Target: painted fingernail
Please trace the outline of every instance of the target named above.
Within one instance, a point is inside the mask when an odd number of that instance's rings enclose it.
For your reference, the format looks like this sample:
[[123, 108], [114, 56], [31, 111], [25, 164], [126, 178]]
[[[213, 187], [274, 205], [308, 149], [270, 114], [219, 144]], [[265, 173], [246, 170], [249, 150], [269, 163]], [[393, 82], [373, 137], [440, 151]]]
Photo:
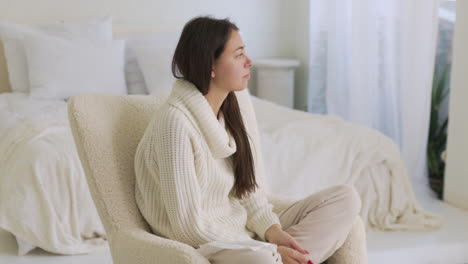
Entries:
[[310, 260], [306, 263], [309, 264], [315, 264]]

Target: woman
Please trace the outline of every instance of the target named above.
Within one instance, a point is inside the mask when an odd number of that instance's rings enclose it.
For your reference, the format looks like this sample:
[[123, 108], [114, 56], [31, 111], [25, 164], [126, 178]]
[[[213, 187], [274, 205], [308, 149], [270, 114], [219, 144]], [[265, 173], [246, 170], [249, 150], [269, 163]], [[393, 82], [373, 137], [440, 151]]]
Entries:
[[252, 62], [246, 54], [245, 46], [236, 26], [227, 19], [221, 20], [205, 17], [197, 17], [188, 22], [184, 28], [174, 54], [172, 65], [172, 71], [177, 80], [167, 101], [157, 112], [148, 127], [138, 147], [135, 160], [136, 179], [136, 202], [155, 234], [185, 243], [196, 248], [209, 242], [218, 241], [234, 244], [254, 239], [277, 245], [273, 253], [267, 250], [254, 251], [247, 249], [223, 249], [207, 257], [213, 263], [321, 263], [343, 244], [360, 209], [360, 200], [353, 188], [343, 185], [324, 190], [295, 203], [279, 215], [274, 214], [261, 187], [263, 172], [256, 120], [246, 87], [249, 79]]

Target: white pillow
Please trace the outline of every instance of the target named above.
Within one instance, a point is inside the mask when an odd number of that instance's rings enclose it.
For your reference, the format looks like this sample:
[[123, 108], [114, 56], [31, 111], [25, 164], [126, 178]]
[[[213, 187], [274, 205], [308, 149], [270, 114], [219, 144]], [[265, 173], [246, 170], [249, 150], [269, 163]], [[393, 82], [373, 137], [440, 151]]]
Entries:
[[94, 42], [83, 40], [67, 40], [55, 37], [43, 36], [38, 37], [30, 37], [23, 39], [23, 45], [26, 51], [30, 84], [30, 93], [32, 98], [57, 99], [66, 99], [71, 96], [76, 94], [89, 92], [96, 93], [127, 94], [125, 81], [124, 68], [124, 52], [125, 42], [122, 40], [114, 40], [98, 42]]
[[51, 35], [67, 39], [76, 39], [81, 38], [88, 39], [92, 41], [112, 40], [112, 21], [110, 17], [105, 18], [94, 19], [84, 22], [57, 23], [39, 26], [26, 26], [8, 23], [0, 23], [0, 37], [3, 42], [7, 66], [11, 88], [15, 92], [29, 92], [29, 82], [27, 69], [27, 65], [24, 48], [21, 44], [21, 40], [26, 37], [42, 36], [47, 35]]
[[139, 68], [141, 69], [148, 92], [152, 94], [171, 90], [173, 83], [175, 79], [172, 74], [171, 65], [173, 56], [180, 34], [172, 32], [160, 32], [149, 35], [146, 37], [135, 38], [131, 40], [128, 40], [128, 50], [134, 54], [138, 63]]

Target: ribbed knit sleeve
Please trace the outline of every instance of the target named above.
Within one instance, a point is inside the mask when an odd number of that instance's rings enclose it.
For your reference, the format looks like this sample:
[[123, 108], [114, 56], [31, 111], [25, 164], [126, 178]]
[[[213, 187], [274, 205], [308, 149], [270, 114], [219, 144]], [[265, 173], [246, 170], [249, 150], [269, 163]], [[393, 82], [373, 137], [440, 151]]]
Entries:
[[157, 164], [156, 168], [160, 178], [160, 184], [161, 196], [167, 212], [168, 218], [171, 224], [174, 237], [177, 240], [195, 247], [208, 242], [217, 241], [237, 241], [246, 239], [246, 235], [221, 228], [212, 224], [212, 220], [203, 211], [201, 207], [201, 190], [197, 178], [194, 160], [194, 150], [192, 146], [188, 119], [187, 121], [181, 113], [174, 113], [178, 110], [173, 108], [162, 117], [159, 125], [155, 130], [153, 141], [153, 150], [150, 151], [153, 161]]
[[265, 241], [265, 234], [266, 230], [274, 224], [278, 224], [281, 226], [278, 216], [272, 211], [272, 205], [269, 203], [263, 190], [258, 190], [254, 193], [252, 193], [247, 197], [241, 200], [241, 203], [247, 211], [248, 216], [247, 223], [247, 227], [258, 235], [261, 240]]

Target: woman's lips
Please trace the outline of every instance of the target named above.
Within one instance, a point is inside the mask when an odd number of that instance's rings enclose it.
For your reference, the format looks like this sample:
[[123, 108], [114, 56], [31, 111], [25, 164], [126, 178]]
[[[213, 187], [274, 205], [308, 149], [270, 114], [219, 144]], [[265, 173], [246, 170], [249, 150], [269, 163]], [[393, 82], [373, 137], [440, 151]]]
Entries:
[[250, 78], [250, 73], [247, 74], [242, 77], [246, 78]]

